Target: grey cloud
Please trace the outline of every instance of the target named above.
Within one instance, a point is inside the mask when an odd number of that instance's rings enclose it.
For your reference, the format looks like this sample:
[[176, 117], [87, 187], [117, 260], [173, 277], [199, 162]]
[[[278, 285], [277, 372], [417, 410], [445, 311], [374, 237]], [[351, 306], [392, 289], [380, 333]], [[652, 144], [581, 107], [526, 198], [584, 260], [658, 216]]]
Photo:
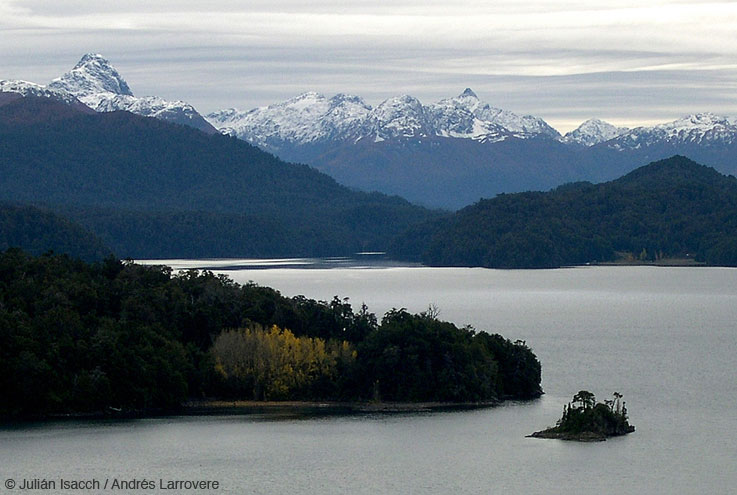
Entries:
[[[553, 3], [540, 1], [526, 2], [524, 13], [517, 2], [410, 1], [349, 4], [332, 0], [314, 2], [253, 0], [247, 3], [234, 1], [207, 3], [191, 1], [40, 1], [10, 2], [0, 0], [0, 13], [10, 12], [3, 24], [3, 42], [0, 46], [0, 78], [19, 78], [44, 83], [70, 69], [84, 52], [101, 52], [117, 66], [136, 94], [188, 100], [203, 112], [233, 106], [246, 109], [282, 100], [312, 89], [329, 95], [339, 92], [359, 94], [373, 105], [394, 94], [410, 93], [427, 102], [454, 95], [469, 85], [489, 103], [518, 112], [540, 115], [555, 125], [596, 116], [632, 125], [640, 121], [674, 118], [689, 112], [706, 110], [736, 115], [737, 63], [733, 59], [737, 44], [737, 10], [722, 2], [725, 24], [718, 24], [716, 18], [705, 28], [702, 17], [688, 24], [688, 16], [676, 17], [677, 31], [666, 23], [645, 24], [622, 13], [620, 7], [640, 8], [641, 1], [598, 2], [592, 10], [590, 2]], [[342, 14], [356, 26], [339, 26], [340, 19], [328, 17], [331, 26], [310, 26], [313, 17], [297, 17], [289, 24], [289, 14]], [[661, 1], [655, 4], [666, 15], [699, 3]], [[485, 29], [477, 15], [487, 15], [484, 20], [511, 19], [518, 24]], [[198, 19], [196, 12], [232, 13], [238, 22], [228, 22], [228, 16]], [[391, 18], [392, 12], [412, 16], [406, 30]], [[587, 9], [605, 13], [594, 17], [568, 18]], [[256, 25], [245, 22], [256, 12], [264, 23]], [[453, 14], [453, 23], [442, 25], [443, 13]], [[551, 11], [554, 15], [548, 29], [540, 28]], [[387, 17], [371, 17], [361, 26], [362, 15], [368, 13]], [[612, 22], [606, 17], [611, 9], [615, 18]], [[439, 32], [423, 32], [430, 26]]]

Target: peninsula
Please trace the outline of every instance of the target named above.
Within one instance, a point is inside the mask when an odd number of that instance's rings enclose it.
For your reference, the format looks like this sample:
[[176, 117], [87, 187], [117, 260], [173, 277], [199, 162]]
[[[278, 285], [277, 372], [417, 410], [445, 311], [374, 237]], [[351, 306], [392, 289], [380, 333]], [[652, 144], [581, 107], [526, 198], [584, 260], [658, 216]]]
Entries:
[[363, 305], [355, 312], [347, 299], [316, 301], [303, 296], [285, 297], [276, 290], [251, 284], [240, 285], [225, 276], [193, 270], [176, 273], [169, 267], [140, 265], [110, 257], [94, 264], [51, 253], [33, 257], [15, 248], [0, 254], [0, 418], [17, 419], [86, 414], [145, 415], [160, 412], [193, 412], [188, 403], [239, 403], [302, 402], [376, 409], [493, 404], [506, 399], [532, 399], [540, 396], [541, 364], [527, 344], [440, 320], [435, 309], [413, 315], [402, 308], [389, 311], [380, 320]]

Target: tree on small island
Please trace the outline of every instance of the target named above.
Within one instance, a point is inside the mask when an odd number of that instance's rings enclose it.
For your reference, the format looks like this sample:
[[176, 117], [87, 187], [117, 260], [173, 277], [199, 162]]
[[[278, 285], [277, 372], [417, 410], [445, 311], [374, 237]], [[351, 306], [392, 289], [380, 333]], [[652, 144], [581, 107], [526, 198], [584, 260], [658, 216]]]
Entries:
[[602, 403], [597, 403], [594, 394], [584, 389], [575, 394], [570, 403], [564, 406], [562, 419], [558, 420], [556, 426], [533, 433], [528, 437], [543, 438], [553, 438], [565, 440], [586, 441], [604, 441], [607, 437], [618, 436], [633, 432], [636, 428], [628, 423], [626, 403], [621, 400], [623, 396], [619, 392], [614, 392], [612, 400], [606, 400]]

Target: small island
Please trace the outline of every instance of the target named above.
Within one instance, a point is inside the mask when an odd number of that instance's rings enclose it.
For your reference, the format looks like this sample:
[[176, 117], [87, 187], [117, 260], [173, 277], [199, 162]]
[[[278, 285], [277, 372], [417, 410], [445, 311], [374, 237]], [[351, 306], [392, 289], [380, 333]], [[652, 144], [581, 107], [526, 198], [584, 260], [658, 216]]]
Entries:
[[572, 402], [564, 406], [562, 418], [557, 422], [556, 426], [533, 433], [527, 437], [548, 438], [577, 441], [605, 441], [608, 437], [625, 435], [634, 431], [635, 427], [628, 423], [626, 404], [622, 399], [622, 395], [616, 391], [613, 395], [613, 399], [597, 403], [594, 394], [588, 391], [580, 390], [573, 398]]

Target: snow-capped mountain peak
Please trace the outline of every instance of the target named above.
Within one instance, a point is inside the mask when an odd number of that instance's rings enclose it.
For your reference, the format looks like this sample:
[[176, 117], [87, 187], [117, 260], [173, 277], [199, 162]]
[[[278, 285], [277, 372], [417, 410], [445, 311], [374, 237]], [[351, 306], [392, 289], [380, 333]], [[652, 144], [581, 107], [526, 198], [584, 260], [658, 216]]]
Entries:
[[89, 53], [82, 57], [72, 70], [49, 83], [49, 88], [60, 89], [76, 95], [81, 99], [95, 95], [106, 93], [120, 95], [133, 96], [129, 86], [116, 69], [101, 54]]
[[364, 100], [359, 96], [342, 93], [338, 93], [330, 99], [331, 108], [342, 105], [356, 105], [364, 107], [370, 110], [372, 108], [366, 104]]
[[459, 96], [442, 100], [428, 107], [433, 117], [436, 129], [438, 135], [452, 137], [469, 138], [486, 142], [503, 140], [509, 137], [525, 138], [541, 136], [555, 138], [559, 138], [559, 133], [551, 127], [542, 119], [529, 115], [521, 116], [509, 111], [494, 107], [487, 103], [480, 100], [473, 90], [466, 88]]
[[359, 96], [340, 93], [328, 99], [322, 94], [315, 92], [306, 92], [282, 102], [244, 112], [232, 108], [211, 113], [207, 117], [208, 121], [220, 130], [228, 132], [257, 145], [278, 148], [282, 142], [304, 144], [327, 141], [356, 140], [363, 136], [371, 107]]
[[207, 117], [212, 124], [255, 144], [277, 149], [286, 146], [333, 141], [356, 141], [368, 138], [378, 141], [397, 138], [418, 138], [432, 136], [475, 139], [484, 142], [504, 140], [509, 137], [526, 138], [539, 136], [556, 138], [560, 135], [540, 118], [519, 115], [482, 103], [474, 91], [467, 87], [460, 95], [425, 106], [414, 96], [406, 95], [392, 97], [373, 108], [358, 96], [338, 94], [329, 99], [318, 93], [304, 93], [286, 101], [244, 112], [231, 109], [211, 113]]
[[728, 117], [721, 116], [708, 112], [689, 115], [668, 123], [658, 125], [654, 128], [666, 130], [672, 135], [676, 135], [685, 131], [686, 132], [698, 131], [707, 132], [714, 129], [730, 127], [734, 125]]
[[444, 99], [428, 106], [428, 112], [432, 118], [437, 134], [446, 137], [471, 138], [478, 138], [490, 134], [489, 122], [477, 117], [474, 112], [480, 105], [477, 95], [468, 87], [463, 93], [456, 97]]
[[325, 116], [321, 119], [319, 135], [321, 139], [342, 140], [355, 140], [360, 139], [363, 135], [365, 126], [372, 108], [361, 97], [347, 94], [340, 93], [329, 99], [329, 109]]
[[470, 88], [466, 88], [459, 96], [459, 98], [468, 97], [474, 98], [478, 99], [478, 97], [474, 91]]
[[430, 135], [432, 131], [424, 108], [418, 99], [409, 95], [404, 95], [389, 98], [372, 110], [369, 116], [370, 124], [372, 128], [370, 132], [376, 140], [395, 138], [421, 137]]
[[510, 111], [493, 107], [486, 103], [482, 103], [474, 112], [477, 117], [483, 120], [505, 128], [512, 132], [515, 136], [520, 137], [541, 136], [556, 139], [560, 137], [559, 132], [553, 128], [541, 118], [530, 115], [523, 115], [521, 116]]
[[324, 95], [314, 92], [306, 92], [285, 101], [243, 112], [233, 108], [211, 113], [206, 117], [209, 122], [222, 132], [226, 130], [229, 134], [233, 134], [257, 145], [263, 146], [276, 141], [301, 140], [329, 109], [330, 105]]
[[292, 98], [281, 104], [275, 104], [278, 106], [280, 105], [286, 108], [297, 110], [305, 109], [309, 111], [314, 110], [316, 106], [320, 106], [326, 103], [327, 99], [324, 95], [316, 92], [306, 92]]
[[635, 128], [613, 140], [608, 146], [616, 150], [636, 149], [660, 143], [665, 143], [677, 145], [693, 145], [708, 146], [714, 144], [732, 144], [737, 142], [737, 122], [727, 117], [706, 112], [688, 115], [673, 121], [651, 127], [641, 127]]
[[572, 131], [567, 133], [560, 141], [570, 144], [577, 144], [585, 146], [590, 146], [613, 139], [629, 131], [627, 127], [618, 127], [599, 119], [593, 118], [582, 123], [579, 127]]
[[196, 128], [207, 133], [217, 133], [216, 129], [211, 125], [188, 103], [181, 101], [168, 101], [160, 97], [150, 96], [139, 98], [134, 96], [129, 86], [112, 64], [102, 55], [95, 53], [88, 53], [83, 56], [73, 69], [51, 82], [46, 89], [69, 94], [98, 112], [107, 112], [122, 110]]

